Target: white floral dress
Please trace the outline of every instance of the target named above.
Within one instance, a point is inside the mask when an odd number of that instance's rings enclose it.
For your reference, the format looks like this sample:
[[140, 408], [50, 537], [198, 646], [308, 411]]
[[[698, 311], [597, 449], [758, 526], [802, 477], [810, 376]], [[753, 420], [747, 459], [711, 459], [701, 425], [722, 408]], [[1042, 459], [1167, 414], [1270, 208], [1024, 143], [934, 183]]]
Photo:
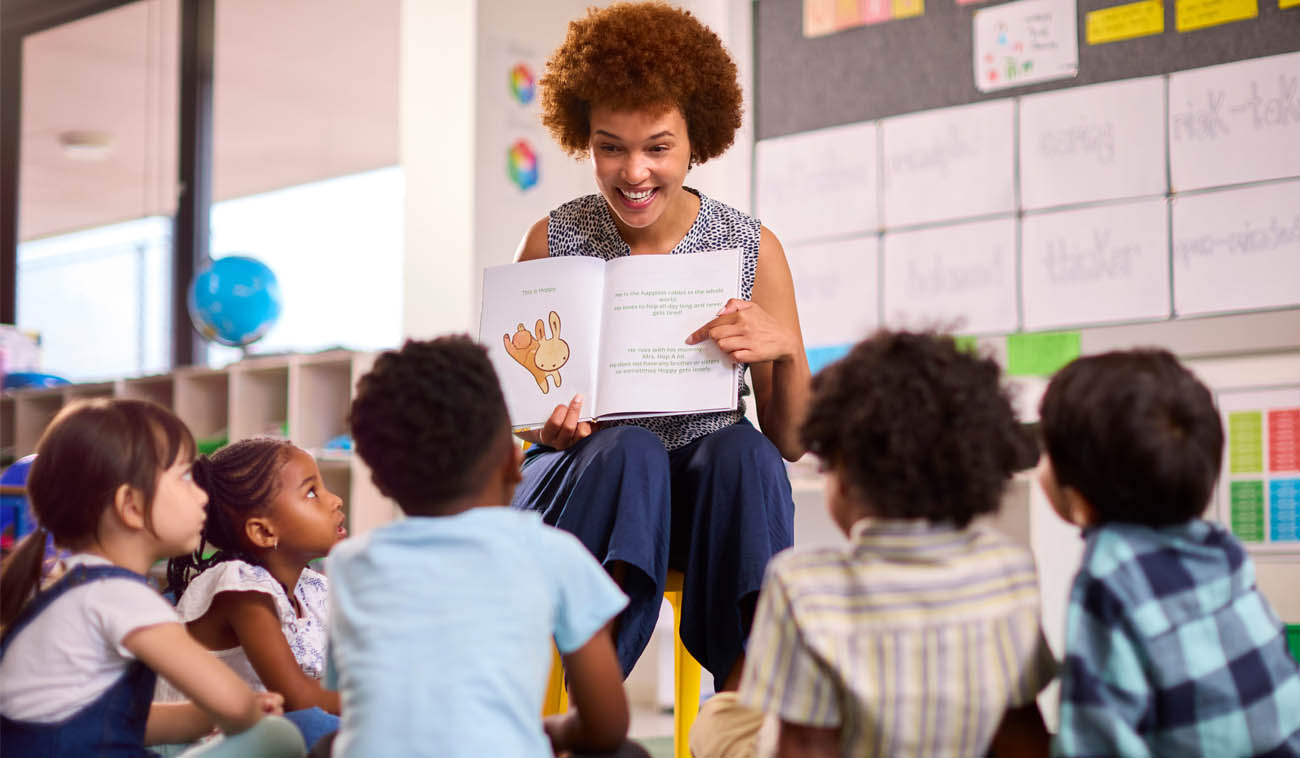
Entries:
[[[215, 596], [222, 592], [264, 592], [272, 597], [287, 641], [303, 673], [319, 680], [324, 676], [328, 617], [328, 581], [325, 575], [308, 568], [304, 569], [294, 590], [303, 612], [300, 618], [283, 588], [265, 568], [238, 560], [230, 560], [212, 566], [192, 580], [177, 604], [177, 610], [184, 624], [202, 617], [208, 611]], [[266, 690], [241, 646], [212, 652], [256, 691]], [[172, 702], [187, 698], [160, 676], [154, 699]]]

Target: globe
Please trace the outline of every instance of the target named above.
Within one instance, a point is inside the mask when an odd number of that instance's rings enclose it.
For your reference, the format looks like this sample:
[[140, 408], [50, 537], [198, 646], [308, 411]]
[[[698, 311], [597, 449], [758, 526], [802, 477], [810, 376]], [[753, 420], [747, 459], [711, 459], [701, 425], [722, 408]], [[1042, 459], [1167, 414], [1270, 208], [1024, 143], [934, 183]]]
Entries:
[[226, 256], [215, 260], [196, 274], [188, 293], [188, 309], [195, 328], [205, 338], [229, 346], [244, 347], [261, 338], [277, 322], [282, 310], [282, 299], [278, 282], [274, 272], [262, 262], [246, 256]]

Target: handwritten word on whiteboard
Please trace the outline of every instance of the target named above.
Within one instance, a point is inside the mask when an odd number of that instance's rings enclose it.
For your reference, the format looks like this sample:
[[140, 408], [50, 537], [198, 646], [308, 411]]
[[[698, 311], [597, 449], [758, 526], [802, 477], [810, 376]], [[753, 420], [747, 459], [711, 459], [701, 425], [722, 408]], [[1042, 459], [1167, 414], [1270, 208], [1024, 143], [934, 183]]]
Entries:
[[1017, 327], [1016, 287], [1016, 220], [1011, 217], [884, 235], [884, 316], [887, 325], [894, 328], [944, 328], [967, 333], [994, 333], [1015, 331]]
[[1163, 197], [1122, 204], [1026, 215], [1022, 223], [1022, 288], [1025, 330], [1034, 330], [1072, 325], [1111, 323], [1169, 317], [1170, 313], [1167, 206]]
[[758, 218], [785, 242], [850, 235], [876, 231], [878, 225], [877, 164], [877, 143], [875, 123], [866, 122], [760, 141], [756, 147], [756, 202]]
[[1168, 134], [1169, 133], [1172, 187], [1177, 192], [1253, 181], [1300, 176], [1300, 52], [1171, 74], [1169, 82]]
[[1184, 315], [1271, 308], [1300, 304], [1300, 180], [1175, 198], [1172, 202], [1174, 301], [1176, 314]]
[[855, 343], [870, 334], [878, 325], [878, 236], [872, 235], [843, 241], [787, 247], [787, 256], [794, 282], [799, 318], [805, 344], [814, 347]]
[[1014, 211], [1014, 156], [1013, 152], [1014, 104], [1010, 99], [929, 111], [881, 121], [883, 148], [883, 221], [886, 228]]
[[1020, 143], [1021, 203], [1026, 210], [1078, 203], [1164, 194], [1167, 186], [1164, 141], [1164, 83], [1159, 76], [1115, 83], [1103, 84], [1023, 97], [1020, 104]]

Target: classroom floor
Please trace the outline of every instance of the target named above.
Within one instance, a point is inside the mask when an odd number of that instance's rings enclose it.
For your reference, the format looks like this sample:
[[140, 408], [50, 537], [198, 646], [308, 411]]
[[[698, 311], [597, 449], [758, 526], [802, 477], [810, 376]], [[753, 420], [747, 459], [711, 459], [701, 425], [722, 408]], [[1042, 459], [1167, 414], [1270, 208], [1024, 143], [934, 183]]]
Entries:
[[629, 737], [640, 744], [655, 758], [673, 758], [673, 714], [650, 706], [637, 704], [632, 707]]

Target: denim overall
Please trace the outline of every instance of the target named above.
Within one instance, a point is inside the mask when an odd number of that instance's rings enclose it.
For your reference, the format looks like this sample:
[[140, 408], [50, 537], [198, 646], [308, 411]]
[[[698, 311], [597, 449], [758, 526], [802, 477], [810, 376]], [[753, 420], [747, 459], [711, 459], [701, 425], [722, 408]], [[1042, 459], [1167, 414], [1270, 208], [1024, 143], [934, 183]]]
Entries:
[[[108, 758], [137, 758], [157, 755], [143, 747], [145, 728], [152, 700], [156, 674], [137, 659], [132, 662], [123, 676], [99, 697], [65, 720], [49, 724], [19, 721], [0, 716], [0, 755], [28, 758], [53, 758], [57, 756], [92, 756]], [[67, 591], [87, 583], [112, 578], [128, 578], [146, 582], [144, 577], [121, 567], [77, 565], [54, 585], [31, 600], [6, 632], [0, 647], [0, 658], [6, 653], [10, 641], [29, 623]]]

